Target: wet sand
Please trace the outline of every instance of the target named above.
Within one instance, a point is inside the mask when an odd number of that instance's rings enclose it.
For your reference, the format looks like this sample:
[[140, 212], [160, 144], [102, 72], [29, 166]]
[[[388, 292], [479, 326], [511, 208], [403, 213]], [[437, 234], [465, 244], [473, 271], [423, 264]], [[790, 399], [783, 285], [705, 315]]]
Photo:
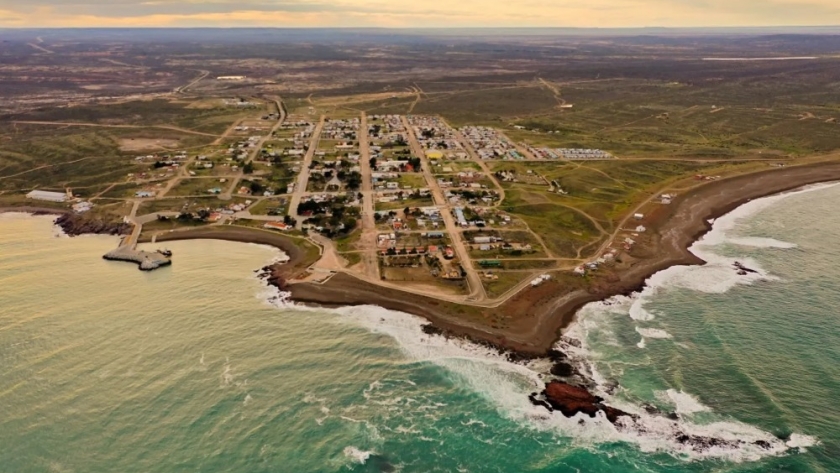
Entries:
[[[708, 221], [724, 215], [751, 200], [795, 189], [809, 184], [840, 180], [840, 162], [825, 162], [815, 164], [768, 170], [711, 182], [679, 196], [669, 206], [665, 206], [658, 222], [647, 230], [653, 235], [647, 252], [651, 254], [612, 276], [584, 285], [582, 278], [568, 279], [524, 290], [497, 308], [466, 307], [455, 304], [371, 284], [348, 274], [338, 274], [324, 284], [302, 283], [289, 286], [293, 301], [329, 307], [370, 304], [423, 317], [445, 332], [466, 337], [525, 354], [544, 355], [560, 337], [562, 329], [571, 323], [576, 312], [585, 304], [641, 290], [648, 278], [657, 272], [676, 265], [699, 265], [705, 263], [686, 249], [712, 228]], [[516, 314], [511, 321], [504, 323], [497, 322], [512, 314]]]

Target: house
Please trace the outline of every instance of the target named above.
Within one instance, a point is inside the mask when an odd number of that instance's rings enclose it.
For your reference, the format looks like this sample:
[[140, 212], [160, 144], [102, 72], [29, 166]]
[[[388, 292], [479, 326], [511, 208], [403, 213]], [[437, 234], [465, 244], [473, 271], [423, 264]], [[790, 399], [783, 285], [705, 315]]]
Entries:
[[148, 198], [156, 196], [154, 191], [138, 191], [135, 193], [135, 197], [142, 198]]
[[466, 219], [462, 208], [458, 207], [454, 209], [455, 216], [457, 220], [459, 225], [463, 227], [467, 227], [468, 223]]
[[263, 225], [264, 228], [272, 230], [285, 231], [289, 230], [289, 225], [286, 224], [281, 222], [268, 222]]
[[25, 196], [30, 199], [39, 200], [62, 203], [67, 200], [67, 193], [34, 190], [29, 193]]
[[250, 195], [251, 193], [251, 192], [250, 188], [243, 186], [238, 190], [238, 194], [241, 195]]
[[635, 213], [634, 215], [634, 219], [639, 220], [640, 220], [644, 219], [644, 215], [640, 213]]

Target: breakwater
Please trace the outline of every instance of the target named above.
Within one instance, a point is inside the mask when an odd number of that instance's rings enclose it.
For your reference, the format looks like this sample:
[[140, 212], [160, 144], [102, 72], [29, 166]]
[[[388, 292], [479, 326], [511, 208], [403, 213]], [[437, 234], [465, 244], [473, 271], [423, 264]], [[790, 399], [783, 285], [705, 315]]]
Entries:
[[171, 265], [171, 260], [169, 256], [159, 252], [150, 252], [138, 250], [126, 246], [123, 246], [103, 255], [104, 260], [132, 262], [138, 264], [140, 270], [147, 271], [151, 271], [166, 266]]

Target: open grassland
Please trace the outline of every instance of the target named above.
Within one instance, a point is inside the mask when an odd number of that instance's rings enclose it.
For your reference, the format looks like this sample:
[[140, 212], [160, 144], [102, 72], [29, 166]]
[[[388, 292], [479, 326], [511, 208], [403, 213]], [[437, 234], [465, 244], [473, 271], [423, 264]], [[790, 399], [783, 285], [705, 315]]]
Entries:
[[502, 121], [512, 117], [551, 112], [555, 108], [557, 103], [552, 93], [543, 87], [533, 83], [525, 85], [514, 85], [491, 88], [429, 94], [418, 102], [413, 110], [413, 114], [438, 114], [444, 116], [455, 126], [480, 123], [489, 123]]
[[140, 168], [131, 159], [121, 156], [116, 137], [107, 131], [86, 129], [65, 129], [57, 130], [38, 127], [20, 127], [16, 129], [7, 126], [0, 128], [3, 133], [0, 137], [0, 190], [20, 190], [38, 187], [65, 188], [98, 188], [111, 183], [125, 181], [126, 174]]
[[259, 113], [262, 109], [258, 111], [221, 105], [213, 107], [192, 107], [192, 101], [179, 100], [156, 99], [96, 105], [86, 105], [50, 108], [4, 116], [2, 121], [31, 121], [77, 123], [119, 126], [168, 126], [195, 132], [218, 135], [222, 133], [236, 120]]
[[70, 187], [82, 194], [84, 188], [90, 194], [103, 190], [111, 184], [124, 182], [127, 174], [146, 171], [148, 164], [141, 164], [134, 160], [137, 155], [146, 153], [126, 151], [123, 147], [126, 140], [163, 139], [177, 142], [181, 150], [194, 150], [211, 141], [213, 137], [189, 134], [173, 130], [143, 127], [136, 128], [87, 127], [23, 124], [0, 122], [0, 190], [19, 190], [37, 187]]
[[[510, 122], [501, 124], [511, 139], [536, 146], [601, 148], [620, 156], [714, 157], [725, 158], [779, 154], [796, 156], [829, 151], [840, 147], [840, 111], [837, 100], [837, 86], [815, 89], [805, 83], [795, 85], [784, 81], [715, 83], [699, 85], [680, 82], [640, 80], [583, 81], [559, 87], [562, 98], [574, 108], [510, 118]], [[513, 124], [526, 127], [527, 131], [512, 129]]]
[[670, 185], [698, 174], [720, 175], [766, 164], [744, 163], [722, 163], [713, 161], [635, 160], [613, 160], [582, 163], [557, 162], [535, 163], [491, 163], [493, 171], [513, 171], [520, 176], [528, 176], [529, 171], [559, 185], [567, 194], [557, 194], [544, 184], [531, 184], [523, 182], [505, 182], [506, 197], [501, 208], [522, 219], [532, 231], [541, 236], [547, 248], [554, 256], [564, 258], [579, 258], [588, 256], [607, 236], [615, 231], [618, 224], [633, 208]]

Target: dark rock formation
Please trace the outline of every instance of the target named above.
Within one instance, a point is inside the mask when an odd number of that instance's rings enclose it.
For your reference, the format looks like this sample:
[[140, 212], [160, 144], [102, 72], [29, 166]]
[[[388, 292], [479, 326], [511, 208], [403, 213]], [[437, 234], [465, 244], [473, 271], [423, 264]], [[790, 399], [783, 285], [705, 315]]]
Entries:
[[759, 272], [757, 271], [749, 268], [745, 266], [741, 263], [736, 261], [733, 265], [738, 271], [739, 274], [744, 275], [748, 274], [749, 273], [756, 274]]
[[76, 236], [85, 234], [128, 235], [131, 231], [132, 225], [121, 222], [109, 222], [76, 214], [66, 213], [58, 217], [54, 223], [62, 228], [65, 233], [70, 236]]
[[595, 417], [598, 411], [602, 411], [611, 423], [615, 423], [619, 416], [631, 416], [630, 414], [603, 404], [603, 399], [592, 394], [584, 388], [559, 381], [552, 381], [547, 384], [543, 393], [545, 400], [554, 410], [558, 410], [568, 417], [571, 417], [581, 412], [586, 414], [591, 417]]
[[573, 375], [577, 372], [574, 367], [570, 364], [563, 361], [555, 362], [550, 371], [552, 375], [560, 377], [569, 377]]

